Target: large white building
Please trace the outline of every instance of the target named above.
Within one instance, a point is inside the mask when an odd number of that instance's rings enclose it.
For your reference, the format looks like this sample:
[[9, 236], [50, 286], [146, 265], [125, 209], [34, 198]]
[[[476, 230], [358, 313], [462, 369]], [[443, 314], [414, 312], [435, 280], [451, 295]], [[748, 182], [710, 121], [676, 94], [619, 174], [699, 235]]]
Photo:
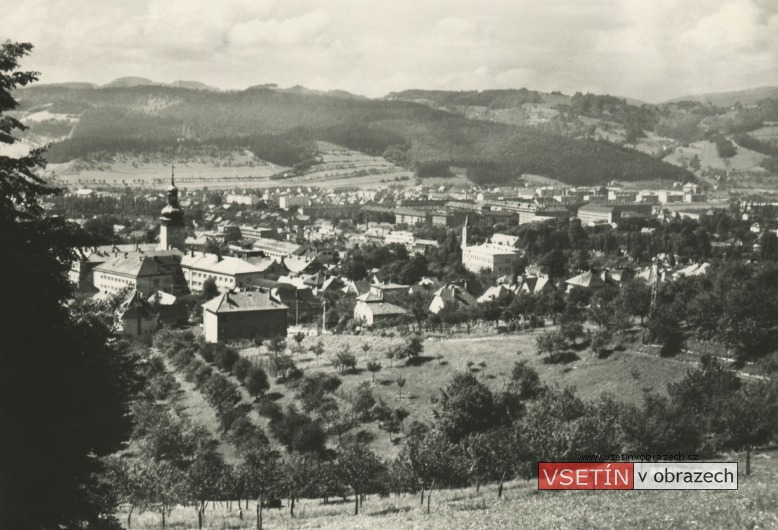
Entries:
[[521, 257], [520, 251], [511, 245], [500, 244], [504, 242], [501, 238], [501, 243], [489, 242], [479, 245], [467, 246], [467, 219], [463, 227], [462, 240], [462, 262], [465, 268], [473, 272], [479, 272], [484, 269], [492, 272], [498, 275], [512, 274], [515, 266], [519, 261]]
[[203, 283], [209, 278], [214, 279], [216, 286], [223, 291], [239, 288], [246, 288], [256, 280], [262, 279], [265, 275], [263, 269], [249, 262], [239, 258], [199, 252], [191, 252], [181, 257], [181, 269], [190, 291], [195, 292], [202, 291]]

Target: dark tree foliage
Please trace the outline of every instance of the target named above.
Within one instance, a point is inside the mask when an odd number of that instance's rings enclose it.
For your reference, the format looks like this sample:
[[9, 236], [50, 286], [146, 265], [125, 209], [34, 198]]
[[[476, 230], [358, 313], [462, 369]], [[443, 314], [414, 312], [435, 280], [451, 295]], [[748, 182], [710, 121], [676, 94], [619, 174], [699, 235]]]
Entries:
[[500, 415], [491, 391], [470, 372], [456, 374], [445, 388], [441, 389], [434, 405], [433, 413], [441, 430], [452, 442], [456, 443], [472, 432], [482, 432], [488, 430], [500, 421]]
[[[96, 457], [116, 451], [129, 435], [130, 426], [126, 412], [133, 381], [129, 353], [108, 343], [112, 320], [102, 316], [100, 307], [68, 308], [65, 303], [70, 293], [66, 275], [73, 257], [73, 248], [83, 243], [72, 235], [62, 219], [45, 216], [39, 202], [58, 193], [35, 174], [44, 166], [44, 150], [36, 149], [21, 158], [0, 157], [0, 245], [4, 256], [0, 261], [0, 273], [8, 280], [5, 292], [7, 302], [0, 323], [3, 346], [0, 359], [0, 517], [5, 528], [108, 528], [115, 527], [113, 498], [94, 479], [100, 467]], [[7, 42], [0, 46], [0, 142], [14, 144], [13, 133], [25, 127], [5, 113], [17, 107], [10, 91], [35, 81], [38, 73], [18, 71], [18, 61], [32, 50], [32, 45]]]

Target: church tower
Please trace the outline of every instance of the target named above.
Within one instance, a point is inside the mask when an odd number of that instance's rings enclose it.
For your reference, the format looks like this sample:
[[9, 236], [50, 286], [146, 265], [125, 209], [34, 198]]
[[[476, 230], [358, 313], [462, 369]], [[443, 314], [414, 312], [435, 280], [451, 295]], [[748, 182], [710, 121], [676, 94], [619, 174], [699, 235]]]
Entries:
[[174, 167], [171, 171], [171, 185], [167, 191], [167, 204], [163, 209], [161, 213], [160, 242], [158, 250], [167, 250], [176, 249], [184, 251], [186, 235], [182, 209], [180, 208], [178, 196], [178, 191], [174, 181]]

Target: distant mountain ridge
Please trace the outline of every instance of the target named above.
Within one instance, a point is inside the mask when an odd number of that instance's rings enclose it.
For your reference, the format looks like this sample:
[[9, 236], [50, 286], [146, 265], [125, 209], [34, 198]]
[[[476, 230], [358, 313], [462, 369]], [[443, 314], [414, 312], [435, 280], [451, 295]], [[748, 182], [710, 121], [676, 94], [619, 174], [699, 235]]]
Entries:
[[704, 103], [710, 103], [716, 106], [729, 107], [734, 105], [738, 102], [744, 105], [754, 104], [763, 99], [778, 99], [778, 87], [772, 86], [764, 86], [744, 90], [725, 92], [709, 93], [683, 96], [666, 101], [665, 103], [671, 103], [683, 101], [694, 101]]
[[[451, 167], [466, 168], [468, 177], [476, 183], [511, 183], [525, 173], [540, 175], [577, 185], [598, 185], [614, 180], [693, 180], [693, 174], [649, 155], [608, 142], [557, 134], [552, 129], [474, 119], [411, 102], [361, 98], [344, 92], [322, 92], [299, 87], [279, 89], [274, 85], [262, 85], [242, 91], [195, 90], [153, 82], [144, 78], [120, 78], [107, 87], [90, 90], [75, 90], [57, 86], [36, 85], [17, 91], [19, 118], [46, 110], [60, 122], [37, 122], [31, 131], [56, 140], [47, 154], [51, 163], [98, 159], [120, 153], [144, 153], [185, 150], [190, 154], [250, 150], [257, 158], [286, 167], [310, 165], [315, 158], [317, 141], [324, 141], [374, 156], [381, 156], [422, 176], [449, 176]], [[552, 103], [537, 92], [525, 90], [495, 91], [486, 95], [514, 104], [526, 100], [547, 109]], [[572, 98], [557, 93], [549, 96], [561, 102]], [[441, 98], [460, 98], [461, 94], [436, 93]], [[480, 92], [466, 97], [484, 98]]]

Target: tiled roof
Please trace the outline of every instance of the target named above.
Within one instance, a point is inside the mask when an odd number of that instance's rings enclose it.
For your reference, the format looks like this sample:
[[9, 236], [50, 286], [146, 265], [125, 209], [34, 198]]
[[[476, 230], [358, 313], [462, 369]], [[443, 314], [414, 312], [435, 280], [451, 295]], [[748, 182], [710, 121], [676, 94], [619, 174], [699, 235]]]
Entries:
[[195, 252], [184, 255], [181, 260], [181, 267], [188, 268], [231, 276], [239, 274], [246, 274], [262, 272], [258, 267], [243, 259], [229, 256], [221, 257], [215, 254], [208, 254], [200, 252]]
[[268, 293], [251, 291], [253, 292], [233, 293], [225, 292], [206, 303], [202, 305], [203, 309], [214, 313], [218, 313], [283, 309], [286, 310], [288, 307], [271, 299]]
[[565, 283], [575, 286], [584, 287], [593, 287], [602, 286], [604, 283], [599, 275], [591, 272], [584, 272], [572, 278], [568, 279]]
[[147, 320], [154, 318], [156, 314], [153, 311], [149, 303], [143, 300], [139, 291], [133, 290], [128, 296], [128, 298], [120, 305], [120, 316], [122, 319], [137, 318], [141, 318]]
[[374, 316], [404, 315], [408, 312], [403, 308], [390, 303], [379, 300], [376, 301], [371, 301], [365, 302], [367, 306]]
[[258, 238], [253, 244], [253, 248], [286, 255], [300, 254], [306, 251], [304, 247], [295, 243], [288, 242], [265, 238]]
[[111, 274], [117, 274], [136, 278], [147, 276], [154, 276], [162, 274], [176, 274], [180, 269], [180, 265], [181, 259], [180, 254], [157, 255], [123, 256], [112, 259], [96, 267], [94, 270]]

